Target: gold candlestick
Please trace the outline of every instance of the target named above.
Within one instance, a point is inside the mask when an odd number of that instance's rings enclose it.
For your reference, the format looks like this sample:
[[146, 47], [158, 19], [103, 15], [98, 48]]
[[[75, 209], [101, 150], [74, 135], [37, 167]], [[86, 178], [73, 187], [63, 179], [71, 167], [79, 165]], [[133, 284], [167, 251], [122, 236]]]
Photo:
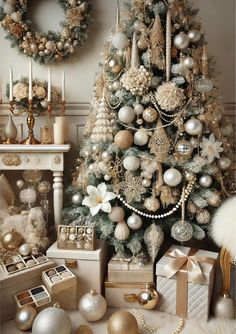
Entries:
[[52, 106], [51, 101], [48, 101], [47, 108], [47, 112], [50, 119], [52, 112]]
[[64, 116], [65, 113], [66, 101], [64, 101], [66, 100], [62, 101], [61, 110], [61, 114]]
[[40, 142], [34, 138], [33, 128], [34, 128], [35, 119], [33, 113], [33, 105], [32, 100], [33, 99], [29, 100], [29, 107], [27, 119], [28, 133], [28, 137], [20, 143], [23, 144], [27, 145], [34, 144], [40, 144]]

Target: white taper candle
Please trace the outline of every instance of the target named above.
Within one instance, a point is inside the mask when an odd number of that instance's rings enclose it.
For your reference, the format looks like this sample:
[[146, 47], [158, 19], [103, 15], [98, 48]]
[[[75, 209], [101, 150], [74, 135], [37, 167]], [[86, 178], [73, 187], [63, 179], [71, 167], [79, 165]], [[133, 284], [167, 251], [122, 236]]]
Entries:
[[63, 70], [62, 75], [62, 101], [65, 101], [65, 73]]
[[10, 67], [9, 74], [9, 101], [13, 101], [13, 74], [12, 67]]
[[47, 101], [50, 102], [51, 102], [51, 69], [49, 65], [48, 70], [48, 94]]

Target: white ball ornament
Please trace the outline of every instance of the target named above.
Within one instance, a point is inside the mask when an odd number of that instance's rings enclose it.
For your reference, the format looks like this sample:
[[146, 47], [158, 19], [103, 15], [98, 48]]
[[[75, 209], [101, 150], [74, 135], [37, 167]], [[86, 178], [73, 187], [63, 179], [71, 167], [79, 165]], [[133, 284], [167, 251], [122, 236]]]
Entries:
[[126, 123], [130, 123], [134, 121], [135, 117], [135, 113], [133, 108], [128, 106], [125, 106], [121, 108], [118, 113], [118, 117], [121, 122]]
[[190, 40], [188, 36], [183, 32], [180, 32], [179, 34], [175, 36], [174, 41], [174, 45], [177, 49], [182, 50], [186, 49], [189, 45]]
[[149, 197], [145, 199], [144, 206], [148, 211], [155, 212], [160, 208], [160, 202], [157, 198], [153, 197]]
[[194, 66], [194, 59], [191, 57], [186, 57], [183, 61], [184, 66], [188, 69], [192, 69]]
[[32, 248], [30, 244], [25, 243], [23, 244], [19, 247], [18, 253], [19, 252], [22, 256], [26, 256], [30, 254], [31, 254]]
[[111, 211], [108, 216], [109, 216], [110, 220], [114, 222], [116, 222], [123, 221], [125, 217], [125, 212], [123, 208], [119, 206], [115, 206], [113, 207], [112, 207]]
[[140, 165], [140, 159], [138, 157], [134, 156], [129, 156], [125, 158], [124, 157], [123, 164], [124, 168], [129, 171], [135, 171], [139, 169]]
[[20, 179], [16, 181], [16, 184], [18, 188], [22, 188], [24, 185], [24, 181]]
[[204, 188], [208, 188], [211, 187], [211, 186], [213, 182], [213, 180], [211, 176], [207, 174], [205, 175], [200, 176], [199, 180], [199, 184]]
[[151, 183], [151, 179], [145, 178], [142, 180], [142, 186], [146, 187], [146, 188], [150, 187], [152, 182]]
[[117, 240], [123, 241], [127, 239], [128, 239], [130, 232], [130, 231], [125, 221], [121, 221], [119, 222], [118, 222], [114, 231], [114, 235]]
[[171, 168], [167, 170], [166, 170], [163, 176], [164, 180], [164, 181], [168, 186], [173, 187], [177, 186], [181, 181], [182, 180], [182, 176], [180, 172], [176, 169], [175, 168]]
[[196, 30], [191, 30], [188, 32], [188, 36], [190, 40], [190, 41], [195, 43], [199, 41], [201, 37], [201, 35], [200, 31]]
[[112, 44], [116, 49], [121, 50], [125, 48], [126, 48], [128, 41], [127, 37], [124, 33], [120, 32], [116, 32], [112, 37]]
[[142, 220], [140, 216], [134, 213], [132, 215], [128, 217], [127, 222], [128, 227], [133, 230], [137, 230], [141, 228], [142, 224]]
[[197, 118], [192, 118], [187, 121], [184, 126], [185, 126], [185, 130], [189, 135], [196, 136], [201, 134], [202, 132], [203, 126], [200, 120], [196, 119]]
[[148, 135], [146, 131], [141, 129], [142, 130], [138, 130], [134, 135], [134, 144], [138, 145], [139, 146], [143, 146], [147, 144], [149, 139]]
[[32, 334], [55, 334], [53, 333], [60, 334], [71, 334], [72, 328], [72, 326], [70, 318], [67, 312], [60, 308], [54, 307], [50, 307], [41, 311], [37, 316], [33, 324], [32, 330]]
[[72, 197], [72, 203], [76, 205], [80, 205], [82, 203], [83, 197], [78, 191], [77, 193], [73, 194]]
[[221, 158], [217, 160], [218, 168], [219, 166], [220, 170], [225, 171], [229, 169], [231, 165], [231, 161], [228, 157], [224, 156], [221, 157]]
[[141, 115], [143, 113], [144, 109], [143, 105], [139, 103], [135, 103], [134, 106], [134, 111], [136, 115]]
[[102, 158], [105, 162], [109, 162], [112, 158], [112, 154], [111, 156], [110, 152], [106, 151], [105, 150], [102, 154]]
[[105, 299], [102, 295], [97, 293], [95, 290], [91, 290], [90, 293], [85, 294], [80, 300], [79, 305], [79, 310], [83, 317], [88, 321], [94, 322], [99, 320], [103, 317], [106, 312], [107, 308], [107, 304]]

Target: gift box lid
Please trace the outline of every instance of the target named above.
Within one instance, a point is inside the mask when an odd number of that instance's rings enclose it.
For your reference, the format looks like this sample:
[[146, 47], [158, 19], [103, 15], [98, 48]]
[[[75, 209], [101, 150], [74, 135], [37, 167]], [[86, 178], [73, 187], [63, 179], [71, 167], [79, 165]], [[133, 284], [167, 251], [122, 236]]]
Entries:
[[72, 259], [85, 260], [96, 261], [101, 260], [103, 247], [105, 246], [105, 242], [102, 240], [96, 240], [95, 247], [94, 251], [89, 250], [85, 250], [67, 249], [59, 249], [57, 246], [57, 242], [56, 242], [47, 250], [46, 254], [48, 258], [53, 259], [53, 258], [58, 259], [58, 258], [65, 259]]
[[114, 256], [113, 256], [109, 262], [108, 265], [108, 271], [125, 271], [130, 270], [128, 271], [147, 272], [153, 272], [154, 270], [153, 266], [154, 267], [153, 263], [150, 262], [144, 265], [141, 265], [137, 263], [133, 263], [132, 261], [128, 262], [129, 261], [117, 261], [113, 260]]
[[[210, 280], [211, 276], [212, 273], [214, 269], [214, 265], [215, 261], [217, 260], [219, 253], [210, 251], [202, 250], [200, 249], [193, 255], [200, 258], [205, 258], [205, 257], [213, 259], [212, 262], [214, 262], [214, 263], [200, 262], [199, 263], [201, 269], [204, 276], [204, 282], [201, 284], [208, 284]], [[158, 276], [162, 276], [167, 277], [168, 275], [167, 265], [168, 265], [173, 261], [175, 259], [167, 255], [167, 252], [173, 251], [173, 250], [177, 249], [181, 251], [185, 254], [187, 255], [189, 252], [191, 248], [177, 245], [172, 245], [156, 264], [156, 275]], [[176, 279], [176, 274], [171, 277], [172, 279]], [[188, 282], [191, 282], [191, 277], [190, 279], [188, 275]]]
[[[68, 289], [72, 287], [76, 287], [77, 285], [77, 278], [67, 267], [63, 265], [60, 265], [55, 267], [48, 270], [42, 272], [42, 279], [47, 289], [51, 294], [60, 292], [61, 291]], [[63, 275], [68, 274], [65, 276]]]

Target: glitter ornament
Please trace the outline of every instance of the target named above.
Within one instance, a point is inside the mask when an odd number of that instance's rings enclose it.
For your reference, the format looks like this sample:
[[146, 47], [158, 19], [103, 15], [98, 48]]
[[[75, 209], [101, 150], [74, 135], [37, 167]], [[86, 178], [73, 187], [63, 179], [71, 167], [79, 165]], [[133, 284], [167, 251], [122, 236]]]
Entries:
[[164, 83], [158, 87], [155, 96], [157, 102], [163, 110], [169, 111], [173, 111], [177, 108], [180, 107], [183, 102], [185, 98], [185, 96], [182, 89], [178, 88], [176, 84], [174, 83], [168, 82], [170, 83]]
[[121, 108], [118, 113], [118, 117], [121, 122], [126, 123], [132, 123], [134, 121], [135, 117], [135, 113], [133, 108], [129, 106], [125, 106]]
[[199, 41], [201, 37], [201, 33], [197, 30], [190, 30], [188, 33], [188, 37], [190, 40], [190, 41], [195, 43]]
[[11, 231], [6, 233], [2, 236], [1, 241], [3, 247], [8, 250], [12, 251], [19, 248], [23, 241], [23, 238], [20, 233], [17, 232], [13, 230]]
[[103, 317], [106, 312], [107, 308], [107, 304], [105, 299], [102, 295], [97, 293], [95, 290], [91, 290], [90, 292], [86, 294], [80, 299], [79, 304], [79, 310], [83, 317], [88, 321], [94, 322], [99, 320]]
[[121, 310], [116, 312], [109, 318], [107, 328], [108, 334], [138, 334], [139, 329], [137, 320], [136, 319], [134, 315], [133, 316], [130, 312], [123, 310]]
[[114, 231], [114, 235], [117, 240], [123, 241], [127, 239], [129, 237], [130, 231], [125, 221], [119, 221], [116, 226]]
[[132, 133], [127, 130], [121, 130], [116, 134], [114, 138], [114, 142], [117, 147], [121, 149], [126, 149], [132, 146], [134, 139]]
[[156, 121], [157, 117], [158, 117], [158, 113], [157, 113], [156, 109], [152, 108], [153, 107], [150, 107], [146, 108], [143, 112], [142, 117], [146, 122], [151, 123], [155, 121]]
[[139, 146], [143, 146], [147, 144], [149, 139], [147, 132], [144, 130], [141, 129], [136, 132], [135, 131], [134, 138], [134, 144]]
[[211, 186], [213, 182], [213, 180], [211, 176], [207, 174], [205, 175], [203, 175], [199, 177], [199, 181], [198, 181], [200, 185], [204, 188], [208, 188], [211, 187]]
[[154, 223], [153, 223], [145, 230], [144, 237], [144, 241], [146, 245], [148, 253], [151, 259], [152, 263], [154, 263], [159, 250], [163, 242], [164, 238], [164, 234], [160, 226], [159, 226]]
[[152, 212], [156, 212], [160, 207], [160, 202], [157, 198], [153, 197], [149, 197], [147, 198], [146, 198], [144, 202], [144, 206], [148, 211]]
[[125, 169], [132, 172], [138, 170], [140, 166], [140, 159], [138, 157], [134, 156], [127, 156], [123, 161], [123, 165]]
[[174, 37], [174, 42], [173, 40], [174, 45], [177, 49], [182, 50], [186, 49], [189, 45], [190, 40], [188, 36], [184, 32], [180, 32], [179, 34]]
[[168, 186], [173, 187], [177, 186], [181, 181], [182, 180], [182, 176], [180, 172], [175, 168], [171, 168], [167, 170], [166, 170], [163, 176], [164, 180], [164, 181]]
[[195, 82], [194, 87], [195, 88], [197, 92], [202, 93], [206, 93], [212, 90], [213, 88], [213, 84], [211, 80], [205, 77], [201, 77], [203, 78], [200, 78]]
[[209, 224], [211, 220], [211, 215], [208, 210], [204, 209], [203, 209], [197, 213], [195, 217], [196, 220], [198, 224]]
[[109, 216], [110, 220], [114, 222], [116, 222], [123, 221], [125, 217], [125, 212], [123, 208], [119, 206], [115, 206], [113, 207], [112, 207], [111, 211], [108, 216]]
[[203, 127], [201, 121], [195, 118], [192, 118], [188, 120], [184, 125], [186, 133], [193, 136], [198, 136], [202, 133]]
[[134, 213], [132, 215], [128, 217], [127, 222], [128, 227], [132, 230], [137, 230], [141, 228], [142, 224], [142, 220], [140, 216]]
[[193, 235], [193, 228], [191, 224], [184, 220], [180, 220], [173, 224], [173, 225], [171, 229], [171, 237], [180, 242], [185, 242], [191, 239]]

